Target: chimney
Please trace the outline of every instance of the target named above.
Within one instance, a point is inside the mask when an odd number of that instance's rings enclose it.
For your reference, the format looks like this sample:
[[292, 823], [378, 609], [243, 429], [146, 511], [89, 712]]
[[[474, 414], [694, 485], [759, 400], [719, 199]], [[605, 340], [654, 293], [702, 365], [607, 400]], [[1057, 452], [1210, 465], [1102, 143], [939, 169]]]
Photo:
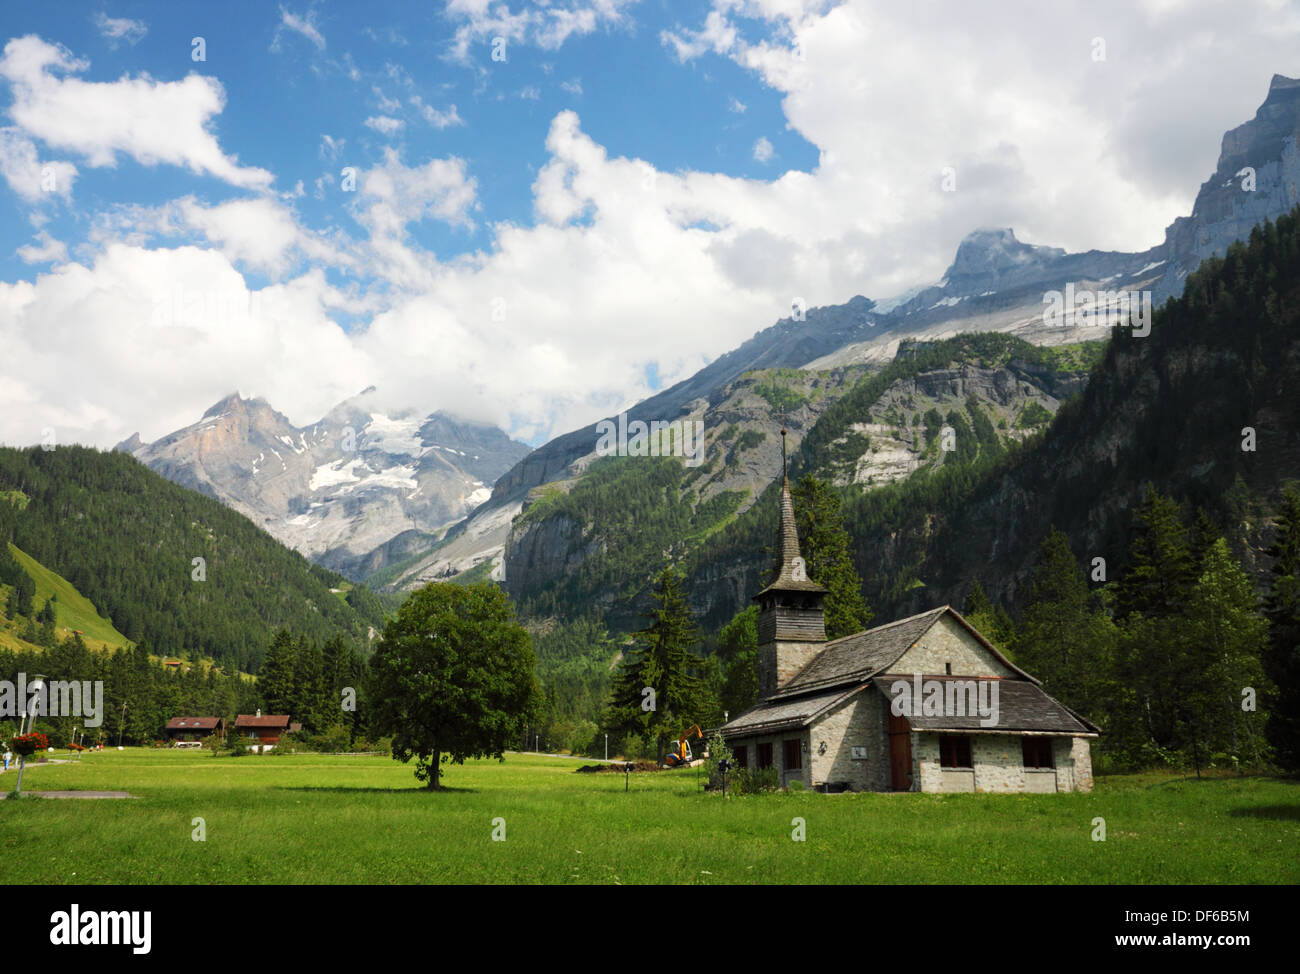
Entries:
[[263, 715], [262, 714], [260, 708], [258, 708], [256, 712], [256, 717], [259, 718]]

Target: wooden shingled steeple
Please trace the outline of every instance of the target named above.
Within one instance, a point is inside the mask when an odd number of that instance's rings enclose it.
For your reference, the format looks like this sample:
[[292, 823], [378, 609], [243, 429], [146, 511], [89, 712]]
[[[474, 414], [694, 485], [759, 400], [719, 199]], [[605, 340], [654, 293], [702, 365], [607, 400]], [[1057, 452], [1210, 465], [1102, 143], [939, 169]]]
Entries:
[[[809, 660], [826, 640], [824, 620], [824, 600], [828, 590], [809, 578], [800, 550], [792, 498], [788, 478], [783, 475], [780, 503], [777, 574], [775, 580], [753, 598], [759, 605], [757, 632], [759, 648], [759, 695], [771, 694]], [[782, 429], [783, 461], [786, 430]]]

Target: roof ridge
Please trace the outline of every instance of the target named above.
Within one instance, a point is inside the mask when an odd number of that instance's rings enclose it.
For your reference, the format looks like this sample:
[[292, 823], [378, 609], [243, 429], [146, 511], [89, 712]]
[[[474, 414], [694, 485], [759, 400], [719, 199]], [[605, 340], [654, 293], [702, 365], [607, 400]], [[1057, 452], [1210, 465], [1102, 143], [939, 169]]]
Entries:
[[952, 608], [949, 603], [942, 606], [874, 627], [831, 640], [826, 643], [826, 649], [840, 642], [864, 635], [877, 632], [915, 620], [927, 615], [939, 613]]

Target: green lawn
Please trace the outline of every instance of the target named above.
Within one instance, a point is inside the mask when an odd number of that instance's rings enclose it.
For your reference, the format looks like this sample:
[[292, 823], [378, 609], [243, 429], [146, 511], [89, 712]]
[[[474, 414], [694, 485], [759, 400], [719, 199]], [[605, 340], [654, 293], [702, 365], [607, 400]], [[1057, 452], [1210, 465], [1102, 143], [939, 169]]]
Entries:
[[[574, 774], [578, 761], [510, 754], [505, 763], [475, 762], [448, 770], [444, 794], [420, 789], [410, 769], [388, 758], [311, 755], [212, 758], [208, 752], [129, 750], [88, 754], [74, 764], [29, 766], [23, 784], [29, 790], [93, 789], [130, 791], [138, 800], [12, 800], [0, 802], [0, 883], [433, 883], [437, 882], [614, 883], [1295, 883], [1300, 881], [1300, 786], [1293, 780], [1259, 777], [1195, 780], [1155, 774], [1102, 778], [1092, 794], [1044, 796], [771, 794], [727, 799], [697, 791], [695, 770], [634, 775], [626, 795], [623, 776]], [[790, 839], [795, 816], [806, 822], [806, 842]], [[1090, 840], [1096, 817], [1106, 820], [1106, 842]], [[206, 842], [192, 841], [194, 817], [205, 819]], [[495, 818], [505, 819], [506, 841], [491, 840]], [[0, 790], [12, 790], [16, 774], [0, 775]]]

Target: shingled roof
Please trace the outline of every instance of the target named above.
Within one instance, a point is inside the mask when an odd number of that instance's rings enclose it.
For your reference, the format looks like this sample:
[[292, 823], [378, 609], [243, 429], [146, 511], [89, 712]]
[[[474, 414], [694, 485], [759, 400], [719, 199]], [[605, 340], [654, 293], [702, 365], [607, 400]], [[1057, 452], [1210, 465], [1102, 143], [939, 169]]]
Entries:
[[[927, 731], [1035, 732], [1093, 736], [1099, 734], [1099, 728], [1050, 697], [1036, 684], [1022, 680], [954, 676], [950, 677], [926, 677], [942, 681], [971, 681], [998, 685], [997, 722], [986, 726], [977, 713], [963, 716], [921, 715], [906, 718], [913, 729]], [[912, 684], [912, 674], [884, 674], [871, 681], [884, 695], [892, 700], [891, 686], [899, 680]]]
[[824, 593], [829, 591], [808, 578], [805, 571], [801, 577], [796, 577], [795, 566], [802, 563], [791, 494], [788, 479], [783, 479], [780, 506], [780, 519], [778, 563], [778, 575], [774, 582], [753, 598], [761, 599], [764, 594], [773, 591], [800, 591]]
[[775, 693], [773, 697], [789, 697], [847, 683], [861, 683], [891, 665], [909, 649], [950, 607], [944, 606], [936, 609], [832, 641], [784, 686]]
[[181, 729], [192, 730], [199, 729], [214, 730], [223, 719], [216, 717], [197, 717], [183, 716], [170, 718], [166, 726], [165, 730], [177, 730]]
[[242, 714], [237, 716], [236, 723], [236, 728], [249, 727], [273, 727], [288, 728], [291, 718], [287, 715], [248, 715]]
[[848, 688], [838, 687], [831, 691], [802, 696], [795, 699], [767, 699], [728, 723], [722, 729], [731, 736], [767, 733], [804, 725], [821, 713], [862, 689], [865, 683]]

